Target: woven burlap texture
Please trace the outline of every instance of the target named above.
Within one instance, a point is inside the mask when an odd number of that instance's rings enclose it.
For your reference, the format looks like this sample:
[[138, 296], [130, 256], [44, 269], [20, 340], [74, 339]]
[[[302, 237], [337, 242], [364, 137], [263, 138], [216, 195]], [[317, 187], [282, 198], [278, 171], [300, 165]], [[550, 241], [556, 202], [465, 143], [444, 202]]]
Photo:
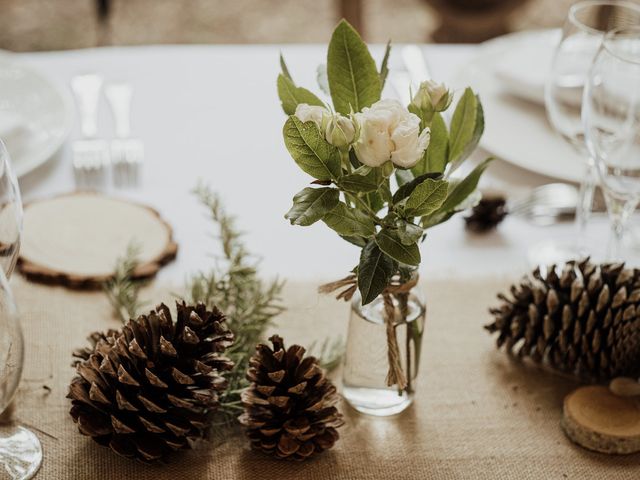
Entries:
[[[396, 417], [380, 418], [358, 415], [343, 403], [346, 424], [341, 430], [341, 438], [334, 449], [307, 463], [279, 462], [250, 451], [241, 434], [220, 445], [179, 454], [168, 465], [148, 466], [122, 458], [79, 434], [68, 413], [67, 386], [73, 374], [71, 350], [84, 345], [90, 332], [119, 326], [111, 316], [105, 296], [99, 292], [87, 293], [27, 283], [21, 278], [13, 278], [12, 285], [19, 308], [26, 342], [26, 360], [23, 379], [16, 401], [15, 418], [36, 429], [44, 447], [44, 462], [37, 479], [150, 479], [301, 479], [308, 480], [401, 478], [406, 479], [637, 479], [640, 472], [640, 455], [610, 457], [585, 451], [568, 442], [560, 428], [562, 398], [577, 385], [571, 381], [509, 360], [505, 354], [494, 350], [494, 341], [481, 327], [490, 320], [486, 309], [495, 303], [495, 293], [508, 287], [508, 280], [428, 281], [419, 286], [427, 292], [428, 313], [416, 404]], [[315, 293], [318, 283], [288, 284], [284, 296], [288, 311], [280, 317], [278, 331], [288, 343], [298, 342], [304, 345], [329, 335], [346, 334], [349, 306]], [[145, 292], [155, 303], [172, 300], [166, 289]]]

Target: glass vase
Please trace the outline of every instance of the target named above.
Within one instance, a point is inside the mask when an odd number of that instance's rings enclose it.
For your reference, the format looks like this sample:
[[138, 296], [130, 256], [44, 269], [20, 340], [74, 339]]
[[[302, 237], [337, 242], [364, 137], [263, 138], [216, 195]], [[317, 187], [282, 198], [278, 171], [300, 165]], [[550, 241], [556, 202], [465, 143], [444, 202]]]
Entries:
[[[415, 393], [426, 313], [425, 303], [415, 288], [407, 293], [397, 293], [387, 296], [387, 306], [384, 296], [380, 296], [366, 306], [361, 306], [361, 298], [357, 292], [352, 300], [343, 373], [343, 396], [351, 406], [360, 412], [377, 416], [387, 416], [400, 413], [412, 404]], [[393, 363], [402, 370], [405, 386], [393, 381], [394, 377], [389, 377]]]

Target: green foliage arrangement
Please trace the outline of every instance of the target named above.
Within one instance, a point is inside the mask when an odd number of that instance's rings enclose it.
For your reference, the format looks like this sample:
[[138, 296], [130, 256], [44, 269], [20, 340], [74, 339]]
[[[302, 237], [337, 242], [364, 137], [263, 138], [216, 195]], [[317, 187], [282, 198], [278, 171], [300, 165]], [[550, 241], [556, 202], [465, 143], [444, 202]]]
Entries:
[[283, 110], [288, 116], [283, 131], [285, 145], [296, 164], [315, 180], [293, 197], [293, 205], [285, 216], [293, 225], [306, 226], [322, 221], [345, 240], [361, 248], [359, 263], [353, 270], [363, 305], [371, 302], [388, 288], [394, 279], [408, 280], [421, 262], [419, 245], [425, 238], [427, 229], [446, 221], [454, 214], [468, 208], [477, 197], [474, 193], [480, 178], [491, 159], [483, 161], [464, 178], [454, 179], [452, 175], [476, 148], [484, 128], [483, 109], [478, 97], [469, 87], [460, 95], [448, 126], [443, 114], [452, 103], [453, 95], [444, 85], [425, 79], [407, 107], [392, 99], [380, 99], [388, 71], [389, 43], [379, 70], [365, 43], [353, 27], [343, 20], [336, 27], [328, 47], [326, 77], [332, 105], [327, 104], [312, 92], [295, 84], [283, 59], [277, 87]]

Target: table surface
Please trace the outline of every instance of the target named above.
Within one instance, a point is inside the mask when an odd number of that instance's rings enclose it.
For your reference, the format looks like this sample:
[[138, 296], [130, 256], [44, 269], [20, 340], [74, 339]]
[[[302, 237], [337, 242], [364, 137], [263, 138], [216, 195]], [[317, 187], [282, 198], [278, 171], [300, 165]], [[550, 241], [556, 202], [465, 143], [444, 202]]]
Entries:
[[[201, 178], [221, 195], [229, 212], [237, 216], [250, 250], [262, 258], [262, 273], [294, 280], [339, 278], [353, 267], [358, 252], [319, 222], [311, 227], [293, 227], [283, 218], [294, 194], [310, 182], [308, 177], [298, 169], [284, 147], [281, 131], [285, 119], [277, 97], [275, 82], [279, 69], [278, 56], [281, 50], [297, 83], [316, 90], [316, 66], [323, 63], [326, 47], [313, 45], [265, 45], [261, 46], [161, 46], [104, 48], [75, 51], [19, 54], [18, 59], [38, 68], [64, 89], [75, 74], [91, 71], [101, 72], [107, 81], [127, 80], [135, 87], [132, 109], [132, 133], [145, 142], [146, 156], [143, 184], [137, 191], [110, 191], [115, 195], [131, 197], [156, 207], [173, 226], [180, 249], [178, 260], [163, 270], [160, 279], [176, 282], [211, 263], [209, 256], [219, 252], [204, 211], [190, 192]], [[422, 248], [423, 258], [422, 274], [430, 277], [473, 276], [522, 272], [528, 268], [527, 249], [550, 238], [571, 239], [574, 230], [570, 224], [538, 227], [517, 218], [508, 218], [497, 232], [482, 236], [466, 234], [461, 216], [431, 230]], [[52, 161], [20, 180], [25, 201], [75, 189], [69, 141]], [[515, 194], [552, 180], [497, 160], [491, 165], [481, 185]], [[474, 53], [476, 46], [424, 45], [424, 54], [436, 79], [446, 82]], [[100, 132], [107, 138], [113, 137], [113, 121], [104, 98], [100, 107]], [[596, 222], [595, 234], [604, 237], [606, 229], [604, 221]], [[383, 52], [378, 45], [372, 49], [377, 61]], [[476, 152], [471, 164], [487, 155], [483, 152]], [[77, 125], [70, 139], [79, 137]], [[391, 69], [399, 67], [392, 56]], [[390, 88], [386, 95], [394, 95]]]
[[[303, 342], [344, 329], [345, 305], [317, 295], [306, 283], [343, 276], [353, 265], [357, 252], [324, 226], [292, 227], [283, 217], [293, 197], [309, 180], [296, 166], [284, 148], [281, 131], [284, 120], [275, 90], [279, 50], [283, 51], [299, 85], [315, 84], [315, 66], [322, 62], [325, 46], [165, 46], [104, 49], [19, 55], [22, 60], [40, 69], [65, 88], [73, 74], [99, 70], [107, 80], [128, 80], [134, 85], [133, 130], [146, 144], [147, 158], [143, 187], [134, 192], [116, 192], [155, 206], [173, 226], [180, 249], [178, 260], [163, 270], [159, 282], [181, 282], [186, 274], [212, 263], [208, 255], [219, 253], [204, 212], [190, 192], [200, 178], [219, 192], [245, 232], [249, 248], [263, 258], [263, 273], [290, 279], [285, 297], [290, 310], [280, 320], [288, 338]], [[347, 409], [348, 422], [336, 449], [307, 467], [304, 474], [308, 479], [391, 477], [401, 470], [406, 478], [596, 478], [636, 478], [637, 457], [604, 457], [572, 447], [558, 426], [562, 397], [572, 386], [557, 377], [526, 375], [493, 349], [493, 340], [481, 332], [487, 307], [503, 282], [495, 275], [512, 275], [527, 270], [526, 249], [545, 239], [572, 236], [571, 224], [540, 228], [509, 217], [496, 233], [485, 236], [466, 235], [460, 217], [431, 230], [422, 250], [429, 297], [439, 299], [430, 306], [430, 326], [421, 375], [424, 385], [416, 405], [398, 420], [378, 419], [364, 422]], [[81, 345], [88, 331], [104, 328], [106, 300], [101, 293], [82, 293], [45, 287], [15, 279], [16, 298], [21, 308], [30, 354], [27, 359], [18, 413], [20, 419], [56, 436], [41, 436], [48, 456], [40, 475], [47, 478], [183, 478], [257, 478], [300, 478], [300, 466], [268, 461], [230, 442], [220, 450], [193, 451], [170, 465], [153, 470], [122, 459], [78, 436], [67, 414], [68, 402], [64, 397], [70, 375], [68, 345]], [[20, 180], [25, 201], [74, 189], [69, 144], [51, 162]], [[496, 160], [483, 180], [484, 185], [518, 193], [549, 180]], [[475, 51], [471, 46], [428, 46], [424, 50], [436, 78], [446, 81]], [[112, 120], [103, 101], [100, 129], [108, 139], [113, 135]], [[79, 321], [77, 328], [59, 329], [68, 320]], [[33, 393], [42, 391], [44, 381], [51, 391], [43, 398]], [[602, 220], [594, 229], [607, 233]], [[456, 275], [455, 281], [433, 279]], [[466, 277], [486, 277], [467, 282]]]

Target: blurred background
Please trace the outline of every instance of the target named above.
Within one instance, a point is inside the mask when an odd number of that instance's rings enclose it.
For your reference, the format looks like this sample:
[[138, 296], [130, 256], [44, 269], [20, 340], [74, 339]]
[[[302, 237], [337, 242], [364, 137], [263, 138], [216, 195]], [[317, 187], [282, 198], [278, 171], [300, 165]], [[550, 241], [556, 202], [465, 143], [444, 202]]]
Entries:
[[382, 43], [391, 38], [395, 43], [408, 42], [471, 43], [483, 41], [510, 31], [559, 26], [574, 0], [182, 0], [0, 0], [0, 48], [15, 51], [62, 50], [108, 45], [170, 44], [189, 43], [326, 43], [338, 18], [345, 17], [361, 31], [368, 42]]

